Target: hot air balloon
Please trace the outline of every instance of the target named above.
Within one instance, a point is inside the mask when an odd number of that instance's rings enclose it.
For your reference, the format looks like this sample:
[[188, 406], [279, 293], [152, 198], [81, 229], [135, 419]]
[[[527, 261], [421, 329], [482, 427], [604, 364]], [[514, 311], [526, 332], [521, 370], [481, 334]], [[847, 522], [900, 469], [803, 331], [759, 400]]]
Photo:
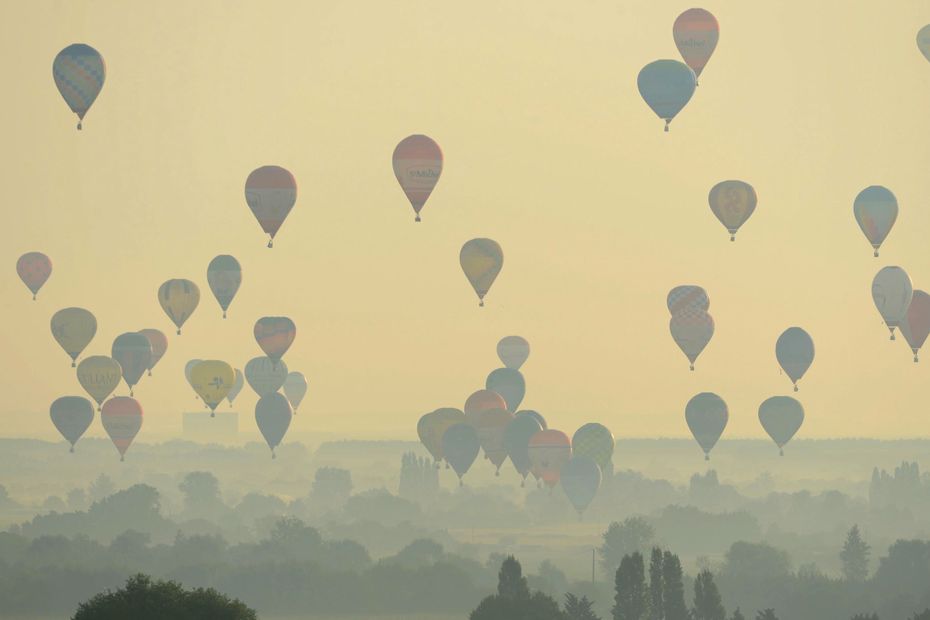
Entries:
[[530, 352], [529, 343], [523, 338], [519, 336], [508, 336], [501, 339], [497, 346], [497, 353], [499, 358], [506, 368], [517, 370], [524, 364], [528, 357]]
[[574, 456], [585, 457], [589, 458], [598, 465], [602, 473], [606, 473], [611, 467], [615, 444], [614, 438], [610, 430], [602, 424], [596, 423], [587, 423], [579, 428], [572, 437], [572, 452]]
[[721, 436], [728, 422], [728, 409], [726, 403], [718, 395], [705, 392], [695, 396], [687, 403], [685, 411], [686, 422], [693, 435], [705, 454], [705, 460], [709, 460], [709, 454]]
[[673, 26], [673, 36], [677, 47], [685, 62], [693, 71], [697, 80], [715, 50], [719, 37], [719, 26], [715, 17], [709, 12], [700, 8], [692, 8], [679, 15]]
[[210, 289], [222, 309], [224, 320], [227, 315], [227, 311], [241, 284], [242, 278], [242, 270], [239, 262], [231, 255], [218, 255], [208, 264], [207, 278]]
[[243, 387], [245, 381], [243, 372], [239, 369], [234, 369], [235, 373], [235, 379], [232, 387], [227, 395], [227, 400], [230, 406], [231, 406]]
[[674, 60], [657, 60], [645, 66], [639, 73], [637, 82], [640, 93], [647, 104], [659, 118], [665, 120], [665, 131], [669, 132], [669, 124], [690, 100], [695, 90], [697, 79], [694, 72], [684, 63]]
[[456, 473], [462, 486], [462, 478], [469, 469], [479, 453], [480, 443], [477, 432], [472, 425], [465, 423], [457, 423], [449, 427], [442, 436], [442, 452], [445, 459]]
[[530, 438], [528, 448], [528, 455], [533, 469], [537, 474], [550, 489], [559, 482], [559, 475], [562, 468], [570, 459], [572, 455], [571, 441], [567, 435], [561, 431], [549, 429], [538, 432]]
[[902, 334], [911, 348], [914, 355], [914, 363], [919, 361], [918, 353], [930, 333], [930, 295], [921, 290], [915, 290], [904, 319], [899, 326]]
[[262, 228], [270, 237], [267, 248], [272, 248], [275, 236], [295, 204], [297, 195], [296, 179], [288, 170], [278, 166], [268, 165], [256, 169], [248, 176], [245, 187], [245, 195], [247, 203]]
[[152, 354], [150, 364], [148, 368], [148, 375], [151, 376], [154, 368], [166, 352], [168, 345], [168, 340], [165, 334], [159, 330], [155, 329], [142, 329], [139, 333], [145, 336], [149, 341], [152, 348]]
[[597, 493], [602, 479], [602, 473], [600, 468], [594, 460], [585, 456], [573, 456], [561, 469], [559, 477], [561, 485], [567, 497], [580, 516], [593, 500]]
[[485, 296], [500, 272], [503, 264], [503, 254], [500, 245], [494, 240], [482, 238], [476, 238], [465, 243], [460, 252], [460, 264], [465, 275], [475, 291], [479, 299], [479, 306], [483, 306]]
[[204, 360], [193, 367], [191, 373], [191, 382], [194, 389], [211, 411], [211, 417], [215, 417], [215, 409], [228, 394], [235, 380], [235, 371], [228, 363], [218, 360]]
[[[199, 359], [190, 359], [185, 365], [184, 372], [186, 380], [193, 390], [192, 374], [193, 368], [203, 360]], [[199, 399], [199, 396], [195, 396], [195, 398]]]
[[477, 420], [477, 414], [483, 411], [493, 409], [507, 409], [507, 403], [499, 393], [486, 389], [484, 390], [478, 390], [469, 396], [464, 405], [464, 414], [469, 423], [476, 424]]
[[714, 321], [708, 313], [701, 311], [684, 311], [673, 316], [670, 321], [670, 331], [674, 341], [690, 361], [690, 369], [694, 371], [694, 364], [697, 358], [708, 344], [714, 333]]
[[727, 180], [716, 184], [710, 191], [708, 200], [711, 209], [717, 218], [729, 232], [731, 241], [735, 241], [735, 234], [754, 212], [757, 204], [757, 197], [754, 188], [747, 183], [737, 180]]
[[52, 263], [48, 256], [40, 252], [29, 252], [19, 257], [16, 265], [17, 273], [22, 281], [33, 294], [34, 301], [38, 292], [51, 275], [52, 269]]
[[275, 449], [281, 442], [291, 423], [292, 413], [290, 405], [285, 396], [276, 392], [260, 398], [256, 405], [255, 412], [256, 422], [272, 453], [272, 459], [276, 458]]
[[279, 361], [292, 344], [296, 336], [296, 326], [289, 317], [262, 317], [256, 323], [253, 330], [254, 336], [260, 347], [275, 364]]
[[415, 221], [420, 222], [420, 212], [431, 194], [441, 175], [443, 164], [443, 154], [437, 143], [425, 135], [411, 135], [401, 141], [394, 150], [392, 161], [394, 173], [416, 214]]
[[777, 445], [782, 456], [784, 445], [793, 437], [800, 427], [804, 419], [804, 411], [802, 405], [794, 398], [783, 396], [775, 396], [764, 401], [759, 407], [759, 420], [765, 430]]
[[917, 35], [917, 44], [919, 49], [925, 58], [930, 62], [930, 24], [929, 24], [920, 29]]
[[76, 129], [81, 130], [84, 117], [102, 89], [106, 74], [105, 62], [97, 50], [86, 44], [72, 44], [60, 51], [53, 62], [53, 75], [56, 86], [69, 107], [80, 118]]
[[130, 397], [115, 397], [108, 400], [102, 405], [101, 420], [105, 429], [121, 456], [122, 462], [126, 452], [141, 428], [143, 420], [143, 409], [138, 401]]
[[114, 340], [111, 351], [112, 357], [120, 364], [124, 381], [130, 389], [130, 396], [134, 396], [133, 389], [151, 364], [152, 350], [149, 340], [139, 332], [127, 332], [119, 336]]
[[287, 374], [283, 387], [285, 396], [287, 397], [293, 409], [295, 416], [299, 406], [307, 391], [308, 383], [303, 374], [299, 372], [291, 372]]
[[508, 425], [504, 432], [503, 445], [515, 468], [522, 478], [521, 487], [525, 485], [525, 480], [532, 468], [529, 458], [528, 450], [530, 437], [543, 430], [538, 420], [530, 415], [517, 415]]
[[77, 396], [67, 396], [56, 399], [50, 406], [50, 416], [53, 423], [62, 436], [71, 444], [70, 452], [74, 453], [74, 446], [93, 421], [94, 409], [90, 401], [85, 398]]
[[898, 215], [898, 206], [897, 201], [893, 193], [883, 186], [870, 186], [860, 192], [854, 202], [854, 216], [860, 228], [873, 248], [875, 257], [879, 257], [879, 249], [894, 225]]
[[872, 294], [873, 300], [891, 334], [890, 340], [895, 340], [894, 330], [905, 318], [913, 296], [913, 291], [911, 281], [908, 275], [902, 268], [895, 266], [888, 266], [880, 270], [872, 281]]
[[98, 408], [117, 387], [122, 377], [122, 370], [119, 363], [115, 359], [105, 356], [91, 356], [84, 359], [77, 367], [77, 377], [79, 382], [84, 389], [98, 404]]
[[702, 287], [694, 285], [681, 285], [671, 289], [667, 297], [667, 305], [669, 312], [673, 315], [683, 312], [707, 312], [709, 309], [709, 297], [706, 292]]
[[794, 390], [798, 391], [797, 383], [810, 367], [813, 361], [815, 353], [813, 340], [807, 332], [799, 327], [790, 327], [780, 335], [776, 343], [776, 357], [781, 367], [794, 384]]
[[507, 427], [514, 418], [513, 414], [505, 409], [496, 408], [483, 411], [477, 414], [475, 424], [481, 446], [487, 459], [496, 467], [495, 475], [499, 475], [499, 469], [508, 456], [504, 443], [504, 435]]
[[288, 371], [286, 364], [282, 361], [275, 363], [269, 358], [264, 356], [251, 359], [246, 365], [244, 372], [246, 380], [259, 397], [271, 395], [281, 389], [287, 379]]
[[97, 323], [93, 314], [83, 308], [71, 307], [60, 310], [53, 315], [50, 322], [53, 337], [72, 359], [72, 367], [76, 367], [76, 360], [93, 338], [97, 329]]
[[418, 437], [437, 463], [443, 458], [442, 447], [442, 438], [446, 430], [455, 424], [465, 423], [465, 416], [462, 411], [452, 408], [441, 408], [422, 416], [417, 426]]
[[158, 292], [158, 297], [161, 307], [177, 328], [177, 334], [181, 335], [181, 327], [190, 317], [198, 305], [200, 297], [199, 289], [192, 281], [184, 279], [171, 279], [161, 285]]
[[532, 410], [520, 410], [515, 415], [516, 417], [523, 416], [529, 416], [534, 418], [541, 426], [542, 430], [546, 430], [548, 428], [547, 423], [545, 419], [541, 414], [536, 411]]
[[486, 379], [486, 389], [496, 392], [503, 397], [506, 403], [506, 408], [512, 412], [516, 411], [523, 399], [525, 394], [525, 381], [522, 375], [518, 370], [511, 368], [499, 368], [491, 372]]

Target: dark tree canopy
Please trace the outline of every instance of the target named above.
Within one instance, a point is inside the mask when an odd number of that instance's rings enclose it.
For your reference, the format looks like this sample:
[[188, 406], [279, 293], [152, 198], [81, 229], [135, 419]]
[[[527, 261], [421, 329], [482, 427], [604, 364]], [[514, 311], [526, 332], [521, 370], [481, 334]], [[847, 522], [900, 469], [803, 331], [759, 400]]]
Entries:
[[498, 594], [486, 597], [470, 615], [470, 620], [567, 620], [554, 599], [540, 592], [536, 592], [531, 595], [525, 578], [522, 574], [522, 568], [517, 560], [512, 556], [508, 556], [503, 562], [499, 573]]

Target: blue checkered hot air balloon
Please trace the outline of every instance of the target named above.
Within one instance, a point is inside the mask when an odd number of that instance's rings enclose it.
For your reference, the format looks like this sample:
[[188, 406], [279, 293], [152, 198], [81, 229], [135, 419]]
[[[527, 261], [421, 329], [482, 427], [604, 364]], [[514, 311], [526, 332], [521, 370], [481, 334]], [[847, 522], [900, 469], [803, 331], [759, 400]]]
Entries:
[[82, 120], [102, 89], [105, 79], [106, 69], [103, 57], [93, 48], [85, 44], [73, 44], [60, 51], [53, 62], [53, 75], [57, 88], [66, 102], [79, 119], [77, 130], [82, 129]]

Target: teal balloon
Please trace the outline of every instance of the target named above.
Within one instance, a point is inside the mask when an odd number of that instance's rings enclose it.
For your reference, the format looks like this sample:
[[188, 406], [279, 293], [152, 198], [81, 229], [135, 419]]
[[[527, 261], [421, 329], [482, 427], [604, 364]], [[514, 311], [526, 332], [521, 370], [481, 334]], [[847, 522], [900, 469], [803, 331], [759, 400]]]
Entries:
[[790, 327], [780, 335], [776, 343], [776, 357], [779, 364], [794, 384], [794, 391], [798, 391], [797, 383], [811, 366], [815, 355], [815, 348], [811, 336], [803, 329], [799, 327]]
[[783, 457], [783, 448], [798, 431], [804, 420], [804, 409], [800, 402], [793, 398], [785, 396], [775, 396], [764, 401], [760, 406], [758, 416], [762, 426], [779, 448], [780, 453]]
[[83, 119], [102, 89], [106, 75], [105, 63], [98, 51], [86, 44], [73, 44], [60, 51], [53, 62], [53, 76], [56, 86], [66, 103], [79, 119], [77, 129], [81, 130]]
[[534, 410], [521, 410], [516, 413], [514, 417], [527, 416], [532, 417], [538, 421], [542, 429], [547, 431], [548, 427], [546, 420], [541, 414]]
[[637, 82], [640, 93], [647, 104], [661, 119], [665, 120], [665, 131], [669, 131], [669, 124], [690, 100], [696, 88], [697, 80], [693, 71], [684, 63], [674, 60], [657, 60], [647, 65], [640, 71]]
[[562, 468], [560, 472], [560, 483], [567, 497], [580, 515], [590, 504], [596, 495], [602, 479], [602, 474], [598, 465], [590, 457], [580, 456], [574, 456]]
[[282, 441], [290, 425], [293, 415], [290, 404], [286, 397], [278, 392], [275, 392], [261, 397], [255, 407], [255, 417], [257, 425], [272, 453], [272, 458], [276, 458], [275, 449]]
[[446, 430], [442, 438], [442, 450], [443, 456], [459, 477], [461, 484], [461, 479], [469, 469], [479, 453], [480, 445], [478, 434], [474, 427], [466, 423], [457, 423]]
[[486, 389], [496, 392], [505, 400], [509, 411], [515, 412], [525, 396], [526, 387], [524, 378], [518, 370], [510, 368], [499, 368], [491, 372], [486, 379]]
[[709, 460], [709, 454], [721, 436], [728, 422], [728, 407], [721, 397], [715, 394], [705, 392], [695, 396], [687, 403], [685, 412], [687, 424], [693, 435], [705, 454], [705, 460]]
[[544, 430], [539, 421], [531, 415], [517, 415], [508, 425], [505, 430], [503, 442], [504, 447], [514, 466], [524, 480], [530, 472], [532, 466], [528, 454], [528, 446], [530, 438], [536, 433]]

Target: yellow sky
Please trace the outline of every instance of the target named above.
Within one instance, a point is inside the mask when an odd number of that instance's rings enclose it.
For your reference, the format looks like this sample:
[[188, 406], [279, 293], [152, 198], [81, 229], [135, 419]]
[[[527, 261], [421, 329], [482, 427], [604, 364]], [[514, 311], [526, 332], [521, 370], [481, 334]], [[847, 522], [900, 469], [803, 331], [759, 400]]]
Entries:
[[[168, 354], [135, 391], [147, 413], [140, 441], [177, 434], [182, 410], [197, 410], [181, 369], [189, 358], [221, 358], [240, 368], [259, 352], [251, 326], [262, 315], [289, 315], [299, 334], [285, 361], [311, 378], [310, 391], [291, 432], [298, 439], [326, 433], [413, 438], [419, 415], [440, 406], [460, 406], [497, 362], [494, 345], [501, 336], [520, 333], [532, 344], [525, 402], [569, 434], [586, 421], [601, 421], [618, 436], [686, 435], [683, 406], [697, 391], [717, 391], [731, 406], [727, 436], [763, 436], [755, 411], [762, 399], [791, 390], [774, 359], [774, 342], [783, 328], [800, 324], [814, 336], [818, 355], [798, 394], [808, 415], [799, 436], [930, 436], [930, 359], [914, 365], [903, 341], [891, 343], [869, 296], [872, 277], [884, 264], [902, 265], [918, 288], [930, 288], [930, 141], [930, 66], [915, 46], [916, 31], [930, 20], [930, 6], [918, 1], [866, 1], [704, 2], [721, 23], [721, 39], [693, 99], [666, 132], [635, 89], [638, 70], [653, 59], [677, 57], [670, 25], [691, 2], [588, 0], [282, 2], [14, 2], [0, 25], [7, 89], [3, 101], [3, 202], [0, 354], [2, 434], [57, 438], [46, 413], [56, 396], [82, 393], [66, 356], [51, 337], [47, 320], [62, 306], [85, 306], [99, 318], [98, 334], [85, 353], [107, 355], [117, 334], [153, 326], [171, 334]], [[94, 45], [107, 60], [107, 83], [79, 133], [51, 78], [51, 62], [58, 50], [75, 41]], [[446, 165], [418, 225], [390, 169], [393, 146], [410, 133], [427, 133], [443, 147]], [[704, 285], [718, 329], [693, 374], [669, 336], [665, 293], [682, 282]], [[300, 195], [272, 250], [246, 205], [242, 186], [252, 168], [278, 164], [294, 172]], [[901, 214], [877, 261], [852, 217], [852, 200], [862, 188], [884, 184], [898, 196]], [[506, 253], [503, 270], [481, 310], [457, 263], [461, 243], [477, 235], [497, 239]], [[709, 187], [729, 177], [753, 183], [760, 200], [734, 244], [706, 206]], [[179, 338], [155, 299], [161, 281], [187, 277], [200, 284], [204, 299]], [[218, 253], [233, 253], [244, 267], [244, 282], [225, 322], [206, 285], [206, 264]], [[56, 269], [34, 304], [14, 273], [17, 256], [32, 249], [49, 253]], [[247, 386], [236, 403], [251, 433], [255, 396]]]

